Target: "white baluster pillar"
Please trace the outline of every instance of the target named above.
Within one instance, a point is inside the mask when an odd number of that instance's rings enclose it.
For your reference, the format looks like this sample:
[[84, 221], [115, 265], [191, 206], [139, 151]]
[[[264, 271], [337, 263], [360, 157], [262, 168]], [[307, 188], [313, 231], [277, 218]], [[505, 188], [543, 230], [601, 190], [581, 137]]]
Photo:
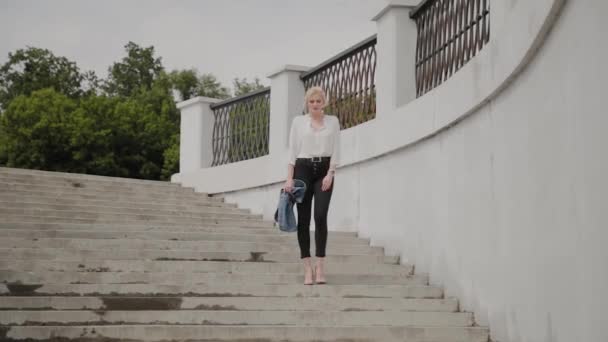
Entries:
[[288, 139], [291, 122], [294, 117], [301, 114], [304, 107], [304, 100], [305, 90], [303, 82], [300, 79], [300, 75], [311, 68], [308, 67], [293, 65], [285, 65], [285, 66], [267, 76], [271, 81], [270, 110], [269, 151], [271, 156], [282, 155], [286, 150], [288, 146]]
[[212, 146], [212, 138], [214, 119], [213, 112], [210, 107], [211, 104], [218, 102], [222, 100], [205, 97], [196, 97], [179, 103], [178, 102], [177, 107], [181, 112], [180, 133], [180, 174], [196, 171], [202, 168], [210, 167], [213, 159]]
[[372, 19], [377, 25], [377, 44], [376, 48], [377, 58], [376, 96], [377, 106], [377, 116], [379, 117], [407, 103], [416, 98], [415, 63], [417, 36], [416, 24], [409, 16], [410, 11], [419, 4], [421, 0], [390, 0], [386, 6]]

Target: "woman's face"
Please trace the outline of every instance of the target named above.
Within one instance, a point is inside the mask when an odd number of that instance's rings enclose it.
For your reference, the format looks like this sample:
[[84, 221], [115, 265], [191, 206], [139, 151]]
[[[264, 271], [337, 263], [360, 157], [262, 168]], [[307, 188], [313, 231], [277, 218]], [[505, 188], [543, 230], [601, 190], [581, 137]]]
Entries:
[[312, 113], [317, 113], [321, 112], [325, 104], [323, 99], [321, 95], [316, 94], [311, 96], [310, 96], [307, 103], [308, 105], [308, 111]]

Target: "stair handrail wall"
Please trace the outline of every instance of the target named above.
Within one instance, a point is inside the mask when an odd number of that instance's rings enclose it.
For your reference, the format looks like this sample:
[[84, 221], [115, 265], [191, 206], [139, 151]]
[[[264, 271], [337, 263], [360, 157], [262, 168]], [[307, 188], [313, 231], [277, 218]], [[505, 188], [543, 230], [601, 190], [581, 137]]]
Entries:
[[[494, 341], [606, 341], [606, 330], [595, 318], [601, 317], [607, 297], [603, 290], [608, 283], [604, 268], [607, 254], [597, 247], [605, 238], [605, 210], [599, 208], [604, 199], [590, 196], [606, 188], [605, 176], [596, 176], [597, 163], [606, 162], [605, 153], [593, 153], [607, 141], [599, 135], [603, 114], [592, 116], [598, 131], [575, 131], [580, 127], [590, 130], [594, 127], [553, 104], [571, 101], [576, 107], [568, 110], [582, 111], [586, 104], [575, 99], [595, 100], [565, 82], [559, 85], [569, 91], [561, 98], [536, 98], [528, 109], [525, 103], [516, 108], [519, 112], [505, 114], [506, 107], [513, 106], [518, 97], [530, 100], [519, 88], [541, 94], [540, 88], [554, 88], [559, 86], [539, 81], [536, 71], [554, 67], [550, 72], [575, 78], [581, 69], [589, 69], [581, 59], [596, 67], [599, 45], [583, 53], [577, 49], [556, 49], [558, 45], [582, 44], [584, 35], [600, 36], [594, 22], [597, 14], [566, 0], [537, 0], [533, 1], [493, 1], [489, 17], [491, 39], [457, 72], [418, 96], [415, 67], [416, 23], [408, 17], [417, 4], [394, 0], [374, 18], [377, 24], [376, 115], [374, 119], [341, 131], [341, 164], [336, 173], [336, 182], [329, 219], [330, 230], [357, 231], [360, 237], [370, 238], [373, 246], [384, 246], [386, 253], [400, 256], [402, 261], [415, 264], [417, 272], [429, 272], [432, 284], [444, 285], [446, 297], [459, 297], [461, 310], [475, 312], [476, 324], [490, 326]], [[302, 113], [302, 95], [305, 88], [299, 77], [311, 68], [286, 66], [271, 75], [272, 85], [270, 139], [270, 153], [263, 157], [179, 174], [173, 179], [202, 192], [223, 194], [226, 200], [271, 219], [277, 204], [277, 195], [286, 175], [286, 132], [293, 117]], [[544, 152], [555, 145], [554, 154], [572, 152], [571, 140], [588, 149], [577, 150], [580, 165], [550, 164], [540, 170], [536, 148]], [[488, 171], [477, 180], [478, 187], [465, 188], [457, 175], [477, 174], [479, 168]], [[503, 179], [523, 178], [537, 193], [517, 192], [521, 179], [495, 184], [491, 176]], [[571, 209], [574, 225], [565, 228], [562, 222], [552, 221], [548, 215], [562, 216]], [[557, 110], [555, 115], [537, 124], [537, 113], [547, 107]], [[584, 178], [585, 174], [605, 178], [594, 191]], [[564, 197], [540, 198], [545, 193], [555, 194], [554, 188], [564, 186]], [[457, 205], [464, 192], [475, 200]], [[551, 41], [556, 31], [571, 40]], [[560, 198], [576, 201], [574, 206], [560, 205]], [[605, 1], [593, 0], [594, 7], [605, 10]], [[572, 120], [569, 130], [553, 123]], [[579, 26], [596, 30], [579, 31], [570, 23], [577, 20]], [[563, 169], [572, 172], [576, 179], [562, 178]], [[606, 79], [605, 69], [597, 68], [598, 80]], [[475, 211], [473, 204], [487, 208], [488, 213]], [[515, 155], [519, 165], [507, 164]], [[568, 55], [580, 57], [573, 65]], [[489, 143], [476, 155], [480, 143]], [[554, 155], [545, 158], [552, 162], [560, 159]], [[539, 196], [538, 201], [530, 205], [532, 196]], [[535, 124], [546, 129], [529, 130]], [[451, 167], [456, 168], [454, 178], [450, 178]], [[591, 141], [587, 146], [581, 143], [585, 138]], [[550, 81], [562, 79], [551, 74]], [[450, 145], [454, 140], [462, 143], [458, 146]], [[522, 120], [521, 112], [531, 114]], [[470, 158], [464, 168], [461, 160]], [[398, 210], [392, 202], [402, 203]], [[551, 48], [551, 56], [542, 53]]]
[[425, 0], [410, 13], [410, 17], [416, 21], [418, 35], [416, 47], [416, 82], [417, 96], [421, 96], [447, 79], [475, 56], [490, 40], [490, 0]]
[[215, 166], [260, 157], [268, 154], [270, 105], [271, 88], [267, 87], [262, 89], [217, 103], [211, 104], [210, 108], [213, 112], [213, 126], [212, 143], [213, 159], [210, 166]]
[[[456, 73], [423, 96], [417, 97], [415, 62], [418, 31], [415, 22], [409, 18], [412, 12], [420, 3], [413, 0], [392, 0], [374, 19], [379, 29], [377, 34], [376, 115], [374, 119], [341, 131], [341, 168], [364, 162], [416, 144], [450, 127], [499, 94], [530, 61], [555, 19], [565, 0], [541, 0], [511, 8], [500, 2], [493, 3], [490, 24], [494, 39]], [[177, 104], [182, 113], [180, 149], [180, 173], [174, 175], [171, 180], [207, 193], [224, 193], [274, 185], [284, 181], [287, 156], [287, 135], [292, 118], [302, 113], [305, 87], [300, 78], [313, 68], [304, 66], [286, 65], [270, 74], [272, 94], [270, 101], [269, 154], [258, 158], [212, 167], [212, 156], [199, 161], [201, 155], [212, 155], [211, 150], [214, 120], [210, 105], [220, 100], [199, 97]], [[520, 24], [520, 18], [526, 16], [528, 12], [536, 14], [525, 29]], [[400, 94], [399, 98], [392, 94]]]

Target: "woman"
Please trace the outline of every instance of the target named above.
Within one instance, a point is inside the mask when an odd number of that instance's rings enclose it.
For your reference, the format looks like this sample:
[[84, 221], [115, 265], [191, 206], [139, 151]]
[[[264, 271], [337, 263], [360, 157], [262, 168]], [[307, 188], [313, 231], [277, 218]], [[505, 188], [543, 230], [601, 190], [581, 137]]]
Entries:
[[313, 285], [313, 271], [310, 252], [310, 226], [312, 203], [314, 197], [314, 206], [316, 261], [314, 272], [314, 282], [321, 285], [326, 282], [324, 272], [324, 259], [328, 233], [327, 224], [327, 216], [334, 185], [334, 177], [338, 159], [340, 125], [337, 117], [324, 114], [326, 95], [321, 87], [312, 87], [306, 92], [305, 99], [306, 115], [295, 117], [292, 123], [289, 140], [288, 171], [287, 179], [284, 186], [285, 191], [292, 191], [294, 184], [294, 179], [300, 179], [306, 183], [306, 191], [303, 202], [297, 204], [298, 218], [297, 226], [298, 230], [298, 240], [304, 267], [304, 285]]

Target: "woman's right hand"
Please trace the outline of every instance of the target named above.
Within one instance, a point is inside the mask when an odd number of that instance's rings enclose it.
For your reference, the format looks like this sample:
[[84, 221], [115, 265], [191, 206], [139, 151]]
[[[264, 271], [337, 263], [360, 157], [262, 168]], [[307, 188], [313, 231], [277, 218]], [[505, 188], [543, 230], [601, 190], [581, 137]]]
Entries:
[[294, 187], [294, 180], [292, 179], [287, 179], [286, 181], [283, 189], [287, 192], [292, 192]]

